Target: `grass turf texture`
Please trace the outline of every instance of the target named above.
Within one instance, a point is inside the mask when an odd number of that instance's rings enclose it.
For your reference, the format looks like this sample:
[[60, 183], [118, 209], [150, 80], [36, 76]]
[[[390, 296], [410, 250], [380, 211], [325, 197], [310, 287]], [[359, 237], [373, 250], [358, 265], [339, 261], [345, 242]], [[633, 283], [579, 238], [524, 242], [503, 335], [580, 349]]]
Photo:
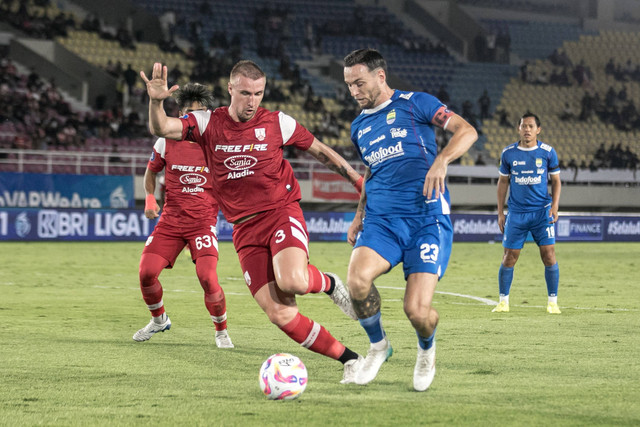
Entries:
[[[142, 243], [1, 243], [0, 248], [0, 425], [279, 425], [495, 425], [638, 425], [640, 421], [640, 351], [639, 244], [605, 243], [558, 244], [557, 249], [560, 268], [559, 315], [547, 315], [544, 270], [535, 245], [526, 245], [515, 271], [510, 313], [491, 313], [492, 306], [480, 300], [437, 292], [434, 305], [440, 313], [436, 377], [429, 391], [418, 394], [411, 389], [417, 339], [402, 311], [403, 283], [400, 267], [376, 281], [383, 299], [383, 323], [396, 352], [369, 386], [339, 385], [343, 365], [299, 347], [269, 322], [247, 291], [232, 244], [221, 242], [218, 275], [226, 293], [230, 335], [237, 348], [220, 350], [215, 347], [213, 329], [191, 261], [182, 254], [173, 270], [166, 270], [159, 276], [165, 290], [164, 301], [173, 323], [172, 329], [143, 343], [134, 342], [131, 335], [150, 320], [139, 290], [137, 272]], [[500, 244], [454, 244], [452, 261], [437, 291], [497, 300], [497, 273], [502, 251]], [[258, 372], [262, 362], [276, 351], [297, 354], [309, 369], [309, 385], [297, 401], [279, 402], [265, 400], [258, 385]], [[303, 313], [327, 327], [332, 334], [356, 351], [365, 354], [369, 343], [359, 323], [347, 319], [325, 295], [308, 295], [297, 299]], [[344, 243], [311, 243], [312, 263], [345, 277], [351, 247]]]

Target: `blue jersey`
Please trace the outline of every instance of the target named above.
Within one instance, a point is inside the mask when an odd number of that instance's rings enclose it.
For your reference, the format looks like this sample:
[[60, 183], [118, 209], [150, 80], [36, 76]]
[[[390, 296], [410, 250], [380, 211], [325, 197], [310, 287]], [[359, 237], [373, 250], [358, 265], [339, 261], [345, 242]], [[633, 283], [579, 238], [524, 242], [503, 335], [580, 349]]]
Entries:
[[520, 147], [518, 142], [508, 146], [502, 151], [499, 173], [504, 176], [510, 176], [510, 190], [508, 204], [509, 212], [530, 212], [543, 209], [551, 205], [552, 199], [548, 190], [548, 174], [560, 174], [558, 158], [555, 150], [549, 145], [537, 140], [537, 145], [529, 148]]
[[367, 202], [365, 209], [366, 215], [395, 216], [424, 216], [450, 213], [450, 202], [448, 190], [437, 199], [433, 198], [429, 200], [422, 194], [426, 175], [437, 154], [438, 149], [434, 131], [434, 123], [444, 127], [446, 118], [452, 114], [437, 98], [422, 92], [407, 92], [395, 90], [391, 99], [372, 109], [365, 109], [351, 124], [351, 138], [363, 162], [370, 170], [371, 174], [365, 184]]

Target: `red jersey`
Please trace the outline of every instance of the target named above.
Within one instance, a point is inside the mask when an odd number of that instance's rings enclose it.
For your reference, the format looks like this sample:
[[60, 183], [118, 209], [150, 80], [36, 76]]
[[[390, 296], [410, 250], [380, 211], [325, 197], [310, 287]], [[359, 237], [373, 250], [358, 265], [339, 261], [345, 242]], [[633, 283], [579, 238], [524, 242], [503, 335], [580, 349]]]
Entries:
[[165, 200], [161, 220], [174, 222], [178, 225], [186, 223], [198, 222], [204, 219], [217, 221], [218, 206], [213, 196], [209, 170], [205, 163], [203, 152], [199, 145], [185, 140], [181, 141], [159, 138], [154, 145], [152, 155], [148, 163], [148, 168], [152, 171], [157, 173], [165, 169]]
[[289, 116], [281, 112], [272, 112], [260, 107], [253, 118], [247, 122], [236, 122], [229, 116], [228, 107], [221, 107], [213, 111], [194, 111], [183, 118], [183, 138], [195, 141], [201, 145], [213, 180], [214, 195], [228, 221], [233, 222], [251, 214], [284, 206], [301, 199], [301, 191], [290, 164], [283, 157], [283, 147], [289, 144], [306, 151], [313, 142], [315, 136]]

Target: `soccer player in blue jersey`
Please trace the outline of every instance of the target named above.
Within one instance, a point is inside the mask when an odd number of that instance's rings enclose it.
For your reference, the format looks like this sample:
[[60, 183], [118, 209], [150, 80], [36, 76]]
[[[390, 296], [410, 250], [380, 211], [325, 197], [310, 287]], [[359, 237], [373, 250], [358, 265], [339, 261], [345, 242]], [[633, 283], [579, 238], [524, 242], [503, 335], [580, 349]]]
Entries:
[[[375, 378], [382, 364], [392, 353], [392, 348], [382, 325], [380, 312], [381, 298], [372, 281], [402, 262], [406, 281], [404, 312], [417, 332], [418, 350], [413, 380], [414, 390], [423, 391], [430, 386], [435, 374], [435, 330], [440, 316], [431, 304], [437, 283], [447, 268], [454, 234], [450, 218], [450, 200], [445, 181], [448, 164], [466, 152], [477, 139], [477, 132], [469, 123], [451, 111], [436, 98], [426, 93], [395, 90], [388, 86], [386, 60], [374, 49], [359, 49], [344, 58], [344, 78], [350, 92], [363, 110], [351, 125], [351, 139], [366, 167], [365, 184], [354, 220], [348, 231], [348, 240], [354, 247], [349, 264], [347, 280], [354, 308], [370, 342], [368, 354], [356, 367], [355, 383], [365, 385]], [[434, 131], [435, 125], [453, 133], [448, 145], [439, 153]]]
[[[496, 312], [509, 312], [509, 295], [513, 277], [513, 271], [528, 234], [530, 231], [538, 246], [545, 269], [545, 278], [548, 294], [547, 312], [553, 314], [561, 314], [557, 301], [559, 271], [555, 253], [555, 230], [554, 225], [557, 221], [561, 189], [560, 170], [556, 151], [549, 145], [536, 139], [541, 131], [539, 118], [534, 114], [528, 113], [522, 116], [519, 125], [520, 140], [504, 149], [501, 156], [497, 194], [498, 224], [503, 234], [504, 253], [498, 277], [500, 295], [498, 305], [491, 311]], [[506, 217], [504, 213], [505, 201], [509, 189], [508, 205], [509, 211]], [[551, 196], [548, 190], [549, 180], [551, 184]]]

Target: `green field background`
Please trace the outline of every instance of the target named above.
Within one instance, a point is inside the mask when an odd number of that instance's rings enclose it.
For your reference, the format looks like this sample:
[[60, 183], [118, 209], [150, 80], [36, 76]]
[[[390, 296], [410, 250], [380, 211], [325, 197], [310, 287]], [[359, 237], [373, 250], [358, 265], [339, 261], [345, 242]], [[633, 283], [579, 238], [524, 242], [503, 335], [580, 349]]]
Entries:
[[[404, 283], [400, 267], [376, 281], [382, 296], [383, 325], [396, 351], [369, 386], [341, 385], [342, 365], [298, 346], [270, 323], [247, 291], [232, 244], [221, 242], [218, 275], [226, 293], [229, 330], [236, 349], [216, 349], [213, 329], [191, 259], [182, 254], [174, 269], [161, 273], [165, 305], [173, 323], [171, 330], [142, 343], [132, 341], [132, 334], [150, 320], [138, 286], [138, 264], [143, 243], [4, 243], [0, 244], [0, 426], [44, 425], [265, 426], [301, 426], [526, 425], [531, 426], [640, 425], [640, 243], [560, 243], [556, 248], [560, 268], [559, 315], [547, 315], [544, 270], [535, 245], [527, 244], [516, 267], [509, 313], [490, 313], [498, 295], [497, 274], [502, 252], [500, 244], [456, 243], [446, 275], [438, 286], [434, 304], [441, 316], [437, 334], [437, 375], [431, 388], [423, 394], [412, 391], [412, 375], [417, 339], [402, 311]], [[259, 365], [270, 355], [281, 351], [298, 355], [309, 368], [309, 387], [297, 401], [270, 402], [262, 396], [258, 382]], [[352, 350], [365, 354], [369, 343], [359, 324], [345, 317], [325, 295], [309, 295], [297, 298], [302, 312], [320, 323]], [[345, 277], [351, 249], [346, 243], [311, 243], [311, 261], [320, 268]]]

